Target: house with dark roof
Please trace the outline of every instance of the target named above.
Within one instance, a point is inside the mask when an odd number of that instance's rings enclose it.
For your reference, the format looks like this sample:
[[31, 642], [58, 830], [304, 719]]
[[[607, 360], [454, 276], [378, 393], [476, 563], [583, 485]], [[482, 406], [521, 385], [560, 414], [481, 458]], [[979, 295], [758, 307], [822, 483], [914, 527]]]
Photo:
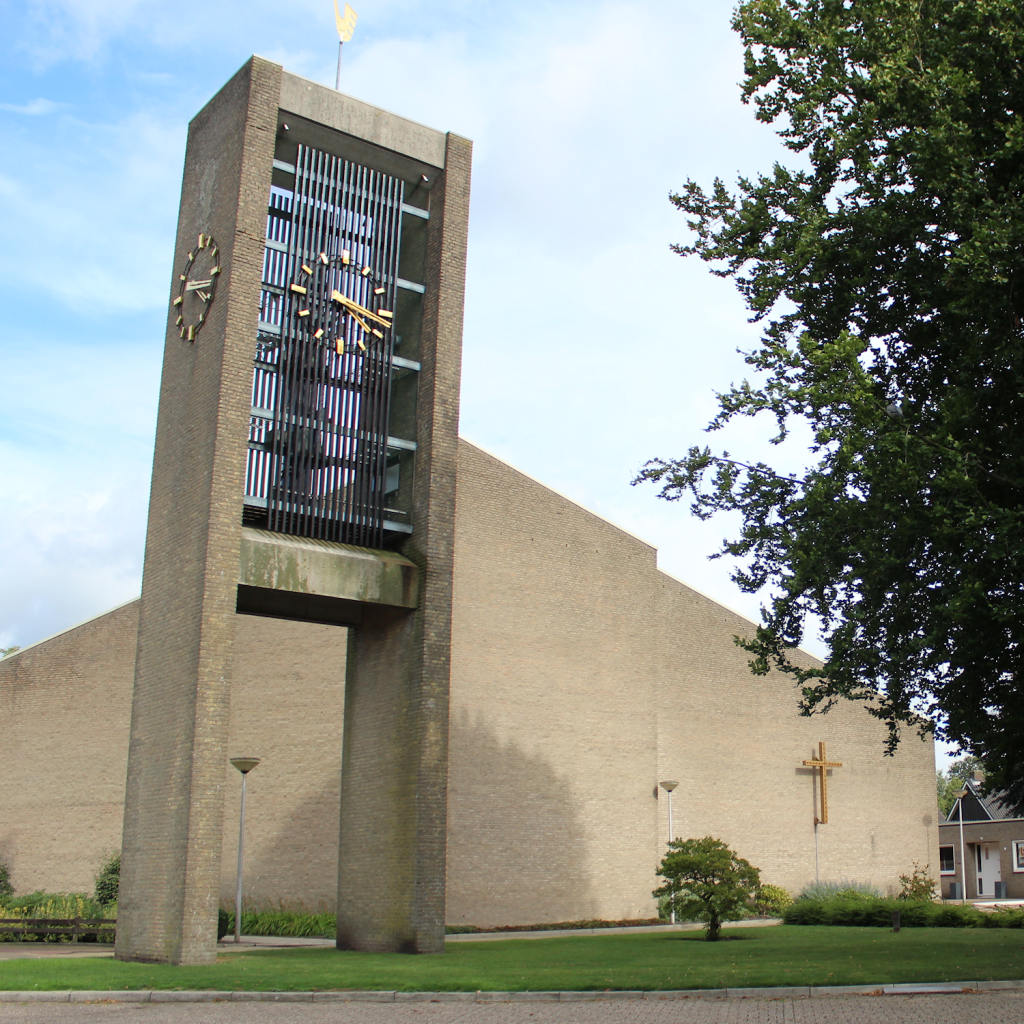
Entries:
[[983, 792], [984, 773], [976, 772], [939, 827], [940, 855], [940, 885], [943, 898], [953, 899], [1024, 899], [1024, 819], [1000, 800], [998, 794], [986, 796]]

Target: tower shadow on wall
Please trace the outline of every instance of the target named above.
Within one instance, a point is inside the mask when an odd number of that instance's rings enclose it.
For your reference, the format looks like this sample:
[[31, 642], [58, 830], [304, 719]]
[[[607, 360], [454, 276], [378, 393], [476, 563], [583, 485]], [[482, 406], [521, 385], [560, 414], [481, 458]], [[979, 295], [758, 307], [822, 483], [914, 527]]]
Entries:
[[492, 726], [462, 711], [452, 715], [449, 730], [448, 844], [447, 849], [447, 923], [485, 926], [593, 919], [599, 913], [589, 869], [587, 831], [567, 780], [559, 776], [547, 760], [500, 739]]
[[[588, 866], [587, 831], [566, 782], [543, 757], [525, 752], [513, 742], [501, 742], [493, 728], [461, 712], [451, 718], [448, 804], [447, 923], [484, 926], [592, 919], [600, 914]], [[315, 909], [333, 908], [336, 896], [339, 792], [336, 784], [307, 787], [276, 809], [274, 824], [261, 836], [247, 838], [245, 897], [256, 905], [285, 903]], [[224, 875], [222, 898], [228, 903], [233, 897], [233, 872]], [[253, 794], [253, 822], [259, 818], [260, 794]]]

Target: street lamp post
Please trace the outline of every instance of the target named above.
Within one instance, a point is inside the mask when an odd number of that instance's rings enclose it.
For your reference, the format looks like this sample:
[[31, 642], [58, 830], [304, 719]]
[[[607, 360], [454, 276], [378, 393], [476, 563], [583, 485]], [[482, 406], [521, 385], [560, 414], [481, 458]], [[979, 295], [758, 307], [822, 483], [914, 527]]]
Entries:
[[[671, 843], [674, 839], [673, 812], [672, 794], [674, 789], [678, 787], [678, 781], [673, 781], [663, 781], [659, 784], [668, 793], [668, 842]], [[670, 921], [673, 925], [675, 921], [674, 899], [671, 904]]]
[[242, 908], [243, 855], [246, 789], [246, 775], [260, 763], [261, 758], [243, 757], [231, 758], [230, 763], [242, 774], [241, 802], [237, 866], [235, 913], [235, 942], [240, 944]]
[[956, 792], [958, 817], [959, 825], [960, 850], [961, 872], [961, 903], [966, 905], [966, 868], [963, 825], [963, 799], [969, 791], [965, 788]]

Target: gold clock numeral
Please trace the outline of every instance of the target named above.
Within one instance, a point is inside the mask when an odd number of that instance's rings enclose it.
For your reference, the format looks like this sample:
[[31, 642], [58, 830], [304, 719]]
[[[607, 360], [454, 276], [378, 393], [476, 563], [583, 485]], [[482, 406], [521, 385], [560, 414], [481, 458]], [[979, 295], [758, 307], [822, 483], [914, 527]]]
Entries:
[[364, 266], [361, 271], [362, 276], [367, 277], [371, 272], [372, 268], [369, 266]]
[[298, 317], [307, 317], [310, 313], [309, 309], [298, 310]]
[[176, 318], [175, 324], [177, 325], [181, 325], [183, 321], [183, 317], [180, 315]]
[[378, 316], [385, 317], [390, 318], [394, 317], [392, 311], [383, 309], [378, 309], [376, 312]]
[[383, 287], [379, 287], [374, 290], [374, 294], [379, 295], [383, 294], [387, 290]]
[[337, 338], [335, 344], [337, 354], [343, 354], [345, 345], [343, 338]]
[[329, 265], [328, 255], [324, 252], [319, 253], [319, 260], [325, 265]]
[[175, 306], [180, 306], [183, 300], [181, 296], [179, 296], [174, 298], [172, 305]]
[[312, 275], [313, 271], [308, 265], [302, 264], [301, 267], [302, 271], [308, 275]]
[[365, 352], [367, 347], [361, 339], [357, 338], [356, 341], [360, 349]]
[[322, 338], [325, 332], [321, 327], [314, 334], [314, 338], [318, 340]]
[[221, 266], [214, 266], [210, 271], [211, 277], [215, 276], [221, 273]]
[[342, 250], [340, 255], [344, 265], [350, 265], [350, 250]]
[[195, 331], [196, 329], [194, 325], [189, 325], [187, 331], [187, 340], [194, 341], [195, 337]]
[[198, 248], [203, 249], [206, 245], [206, 237], [201, 233], [198, 237]]
[[304, 287], [297, 284], [292, 283], [290, 286], [290, 290], [298, 294], [305, 295], [307, 294], [307, 289]]
[[379, 339], [383, 340], [384, 336], [383, 333], [377, 329], [372, 329], [371, 333]]

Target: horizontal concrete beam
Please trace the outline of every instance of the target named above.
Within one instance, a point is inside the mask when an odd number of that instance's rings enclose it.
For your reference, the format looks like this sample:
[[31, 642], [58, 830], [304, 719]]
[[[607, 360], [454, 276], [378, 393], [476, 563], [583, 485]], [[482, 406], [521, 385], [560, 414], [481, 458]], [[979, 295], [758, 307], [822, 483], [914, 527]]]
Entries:
[[244, 612], [357, 625], [362, 606], [369, 605], [406, 609], [418, 607], [419, 569], [413, 562], [396, 553], [244, 527], [242, 531], [238, 580], [239, 587], [238, 610]]
[[280, 108], [310, 120], [437, 168], [445, 167], [446, 134], [283, 70], [282, 70]]

